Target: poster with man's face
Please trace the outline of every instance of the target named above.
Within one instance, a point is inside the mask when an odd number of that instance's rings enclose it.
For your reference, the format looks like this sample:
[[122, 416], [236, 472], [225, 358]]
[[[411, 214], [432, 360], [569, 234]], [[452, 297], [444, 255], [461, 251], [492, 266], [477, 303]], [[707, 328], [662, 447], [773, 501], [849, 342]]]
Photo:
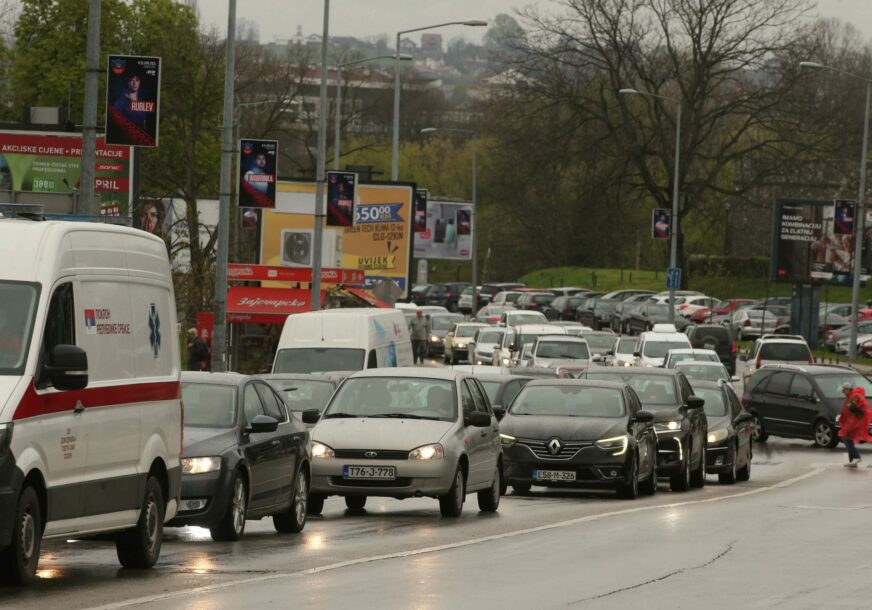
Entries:
[[149, 57], [109, 55], [108, 62], [106, 108], [106, 143], [127, 146], [156, 147], [158, 143], [160, 80], [160, 67], [161, 59], [157, 57]]
[[671, 236], [671, 214], [669, 210], [664, 208], [655, 208], [652, 212], [652, 239], [669, 239]]
[[275, 193], [277, 173], [277, 152], [278, 142], [274, 140], [241, 140], [240, 144], [239, 179], [239, 197], [238, 206], [244, 208], [275, 208]]
[[356, 180], [357, 174], [349, 172], [328, 172], [327, 177], [327, 226], [351, 227], [354, 223], [354, 207]]

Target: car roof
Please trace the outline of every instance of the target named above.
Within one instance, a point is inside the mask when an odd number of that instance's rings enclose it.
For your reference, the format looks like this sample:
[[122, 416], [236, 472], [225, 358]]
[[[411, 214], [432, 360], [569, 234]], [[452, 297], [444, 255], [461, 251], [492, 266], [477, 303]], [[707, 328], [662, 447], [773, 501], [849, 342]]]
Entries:
[[472, 376], [481, 381], [492, 381], [507, 382], [517, 380], [529, 380], [531, 377], [515, 374], [509, 374], [489, 373], [481, 374], [473, 373]]
[[556, 329], [565, 330], [565, 327], [546, 324], [524, 324], [513, 327], [516, 334], [533, 333], [547, 334], [545, 333], [562, 334], [553, 330]]
[[674, 369], [667, 369], [656, 367], [621, 367], [601, 366], [599, 367], [589, 367], [586, 372], [595, 374], [602, 373], [612, 375], [624, 375], [628, 374], [633, 375], [645, 375], [666, 376], [675, 377], [678, 372]]
[[468, 327], [485, 328], [490, 326], [490, 325], [478, 322], [461, 322], [454, 325], [457, 327]]
[[700, 348], [677, 348], [668, 350], [668, 353], [673, 354], [702, 354], [717, 355], [716, 351], [708, 349]]
[[537, 379], [529, 382], [524, 388], [543, 386], [570, 386], [597, 387], [621, 390], [627, 387], [625, 383], [598, 380], [578, 379], [567, 379], [555, 378], [553, 379]]
[[224, 372], [220, 373], [193, 371], [182, 371], [180, 382], [199, 383], [205, 383], [219, 385], [239, 385], [255, 378], [256, 377], [233, 372]]
[[310, 373], [283, 373], [265, 374], [257, 375], [257, 378], [268, 381], [273, 380], [279, 381], [284, 380], [300, 380], [324, 382], [331, 382], [335, 383], [353, 374], [353, 371], [338, 371], [334, 372]]
[[576, 335], [552, 334], [548, 334], [546, 335], [540, 335], [537, 339], [538, 342], [558, 341], [563, 342], [569, 342], [588, 343], [584, 337]]
[[423, 367], [392, 367], [388, 368], [381, 368], [367, 369], [356, 372], [348, 378], [385, 378], [389, 377], [416, 378], [451, 380], [451, 381], [471, 375], [468, 373], [447, 368]]
[[862, 376], [862, 373], [855, 368], [845, 365], [838, 365], [834, 364], [830, 365], [821, 364], [807, 365], [802, 365], [783, 363], [776, 363], [774, 364], [764, 364], [759, 370], [777, 370], [779, 369], [807, 373], [814, 376], [819, 375], [846, 373], [854, 373]]
[[687, 336], [683, 333], [677, 332], [665, 332], [645, 331], [639, 335], [640, 339], [645, 340], [667, 340], [667, 341], [681, 338], [687, 340]]

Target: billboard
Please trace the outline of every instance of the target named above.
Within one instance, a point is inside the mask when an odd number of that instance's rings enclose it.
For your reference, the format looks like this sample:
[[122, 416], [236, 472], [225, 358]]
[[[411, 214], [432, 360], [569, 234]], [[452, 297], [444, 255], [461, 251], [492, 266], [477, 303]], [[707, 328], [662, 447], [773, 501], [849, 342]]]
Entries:
[[106, 108], [106, 141], [111, 144], [130, 146], [154, 147], [158, 146], [159, 127], [160, 67], [161, 61], [159, 57], [108, 55], [108, 63]]
[[415, 234], [414, 252], [415, 258], [461, 260], [471, 260], [471, 252], [474, 227], [472, 221], [472, 204], [463, 202], [437, 201], [430, 199], [427, 204], [425, 231]]
[[426, 226], [427, 210], [429, 195], [429, 190], [425, 189], [416, 189], [415, 195], [414, 218], [414, 231], [416, 234], [426, 231]]
[[652, 215], [651, 230], [653, 239], [670, 239], [671, 235], [671, 213], [669, 209], [663, 208], [656, 208], [652, 210]]
[[854, 224], [856, 205], [854, 201], [839, 200], [834, 201], [834, 233], [838, 235], [852, 235], [854, 232]]
[[[771, 280], [795, 283], [827, 283], [846, 286], [852, 282], [854, 235], [842, 233], [846, 228], [845, 217], [846, 205], [837, 206], [833, 200], [810, 200], [781, 198], [775, 200], [772, 245]], [[853, 211], [849, 228], [853, 233]], [[839, 208], [842, 215], [838, 220], [836, 215]]]
[[340, 172], [332, 171], [327, 173], [327, 226], [349, 227], [355, 224], [355, 212], [354, 208], [357, 174], [348, 172]]
[[[365, 288], [371, 288], [380, 280], [392, 280], [406, 295], [409, 289], [414, 185], [392, 184], [356, 184], [355, 225], [345, 227], [330, 227], [323, 220], [321, 263], [323, 268], [365, 271]], [[315, 182], [281, 182], [277, 185], [276, 208], [262, 210], [260, 261], [261, 265], [312, 269], [313, 251], [315, 196]], [[288, 286], [279, 282], [264, 282], [264, 286]]]
[[240, 141], [239, 180], [239, 187], [238, 206], [244, 208], [275, 208], [277, 172], [277, 152], [278, 142], [274, 140], [258, 140], [246, 139]]
[[[16, 192], [49, 193], [73, 195], [79, 188], [82, 150], [81, 135], [61, 133], [2, 131], [0, 135], [0, 192], [11, 189]], [[102, 137], [97, 137], [94, 192], [101, 197], [101, 215], [130, 216], [133, 184], [132, 176], [133, 166], [130, 147], [106, 145]]]

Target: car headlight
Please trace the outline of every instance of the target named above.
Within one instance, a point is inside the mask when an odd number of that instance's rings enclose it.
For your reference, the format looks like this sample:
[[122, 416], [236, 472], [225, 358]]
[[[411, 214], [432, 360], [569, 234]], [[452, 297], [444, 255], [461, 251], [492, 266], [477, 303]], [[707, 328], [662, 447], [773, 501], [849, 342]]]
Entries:
[[503, 358], [502, 360], [502, 364], [505, 366], [507, 366], [510, 364], [510, 360], [507, 358]]
[[681, 428], [681, 420], [671, 420], [673, 421], [664, 422], [655, 424], [655, 430], [668, 431], [675, 431]]
[[724, 440], [728, 437], [728, 429], [722, 428], [708, 434], [707, 439], [708, 443], [716, 443], [720, 442]]
[[517, 438], [513, 436], [501, 433], [500, 438], [502, 446], [509, 447], [513, 445], [517, 442]]
[[430, 339], [431, 342], [439, 342], [440, 340], [439, 336], [433, 335]]
[[629, 367], [633, 366], [633, 363], [629, 361], [624, 361], [623, 364], [624, 367]]
[[628, 435], [623, 435], [621, 436], [598, 440], [595, 445], [602, 450], [613, 451], [612, 455], [617, 456], [623, 455], [627, 451], [628, 445]]
[[196, 457], [194, 458], [185, 458], [181, 459], [182, 470], [183, 474], [200, 474], [212, 472], [220, 470], [221, 466], [221, 457]]
[[456, 347], [459, 348], [465, 348], [466, 346], [466, 344], [464, 343], [457, 343]]
[[312, 458], [331, 458], [335, 457], [334, 450], [328, 446], [318, 442], [313, 442], [312, 447]]
[[431, 460], [442, 459], [444, 456], [444, 450], [442, 445], [438, 443], [426, 445], [417, 448], [411, 451], [408, 456], [408, 459], [413, 460]]

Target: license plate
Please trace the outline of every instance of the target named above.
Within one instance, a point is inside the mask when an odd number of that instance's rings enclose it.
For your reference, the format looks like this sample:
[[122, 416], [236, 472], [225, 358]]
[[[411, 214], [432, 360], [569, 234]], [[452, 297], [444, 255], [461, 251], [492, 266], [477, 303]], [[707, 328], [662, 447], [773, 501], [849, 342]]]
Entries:
[[574, 471], [535, 470], [534, 469], [532, 479], [540, 481], [576, 481], [576, 472]]
[[396, 480], [396, 470], [394, 466], [368, 466], [346, 465], [343, 468], [343, 479], [370, 480]]

